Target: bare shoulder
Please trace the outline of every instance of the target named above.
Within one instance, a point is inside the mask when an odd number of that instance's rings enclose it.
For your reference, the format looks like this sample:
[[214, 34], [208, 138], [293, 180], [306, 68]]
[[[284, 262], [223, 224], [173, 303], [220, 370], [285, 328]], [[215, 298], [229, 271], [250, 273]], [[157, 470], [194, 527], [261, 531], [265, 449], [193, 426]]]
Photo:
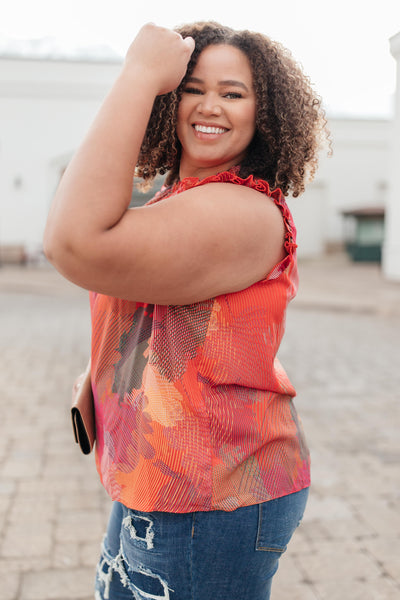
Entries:
[[265, 194], [260, 191], [253, 188], [231, 182], [213, 182], [197, 185], [181, 193], [177, 196], [187, 196], [200, 197], [212, 199], [213, 197], [242, 200], [246, 198], [255, 202], [268, 198]]
[[266, 226], [283, 228], [283, 221], [281, 211], [272, 198], [260, 191], [243, 185], [233, 184], [229, 182], [214, 182], [194, 187], [170, 199], [171, 203], [179, 203], [184, 210], [185, 205], [188, 210], [208, 211], [210, 216], [224, 213], [228, 220], [244, 219], [253, 226], [258, 223], [261, 228]]
[[146, 206], [129, 210], [124, 218], [105, 236], [95, 257], [85, 271], [85, 287], [110, 295], [133, 300], [158, 304], [188, 304], [223, 294], [241, 290], [264, 278], [269, 271], [284, 257], [284, 225], [281, 212], [272, 199], [257, 190], [228, 183], [206, 183]]
[[[264, 277], [269, 270], [284, 258], [285, 253], [284, 246], [285, 227], [282, 212], [273, 199], [260, 191], [245, 186], [227, 183], [209, 183], [192, 188], [177, 196], [176, 201], [180, 203], [185, 222], [191, 230], [190, 239], [192, 244], [194, 239], [199, 237], [206, 242], [201, 248], [201, 253], [209, 262], [218, 260], [218, 255], [228, 263], [234, 263], [238, 274], [242, 264], [242, 273], [252, 274], [251, 281], [245, 278], [247, 285]], [[204, 252], [205, 247], [209, 247], [210, 253]]]

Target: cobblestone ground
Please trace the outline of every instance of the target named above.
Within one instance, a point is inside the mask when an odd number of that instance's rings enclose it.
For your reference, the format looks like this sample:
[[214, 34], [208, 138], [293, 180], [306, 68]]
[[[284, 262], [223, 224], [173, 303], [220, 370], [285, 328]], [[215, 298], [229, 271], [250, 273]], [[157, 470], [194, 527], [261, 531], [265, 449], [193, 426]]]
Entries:
[[[282, 561], [273, 590], [272, 600], [394, 600], [400, 598], [400, 448], [399, 435], [400, 389], [399, 348], [400, 316], [348, 310], [319, 309], [304, 302], [290, 308], [287, 331], [280, 357], [298, 391], [297, 407], [307, 433], [313, 459], [313, 486], [305, 518]], [[92, 456], [83, 457], [73, 442], [69, 413], [70, 385], [75, 376], [85, 364], [89, 349], [89, 314], [86, 294], [68, 285], [17, 285], [13, 282], [0, 292], [1, 406], [0, 433], [0, 600], [88, 600], [93, 598], [94, 570], [110, 504], [98, 481]]]

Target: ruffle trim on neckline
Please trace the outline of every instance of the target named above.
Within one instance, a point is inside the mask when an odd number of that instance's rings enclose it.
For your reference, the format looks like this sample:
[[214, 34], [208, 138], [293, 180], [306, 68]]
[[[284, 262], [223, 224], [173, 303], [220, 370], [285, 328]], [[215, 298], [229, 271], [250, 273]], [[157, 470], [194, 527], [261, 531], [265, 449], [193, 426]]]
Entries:
[[284, 196], [280, 188], [271, 189], [267, 181], [250, 175], [246, 178], [241, 177], [237, 174], [238, 166], [231, 169], [202, 179], [195, 177], [187, 177], [168, 187], [164, 187], [156, 194], [154, 198], [147, 203], [149, 205], [157, 202], [161, 200], [196, 187], [210, 183], [230, 183], [247, 187], [257, 190], [273, 200], [280, 209], [284, 220], [285, 230], [285, 238], [284, 245], [287, 255], [279, 264], [279, 272], [284, 271], [290, 263], [297, 247], [296, 241], [296, 230], [291, 213], [288, 207]]

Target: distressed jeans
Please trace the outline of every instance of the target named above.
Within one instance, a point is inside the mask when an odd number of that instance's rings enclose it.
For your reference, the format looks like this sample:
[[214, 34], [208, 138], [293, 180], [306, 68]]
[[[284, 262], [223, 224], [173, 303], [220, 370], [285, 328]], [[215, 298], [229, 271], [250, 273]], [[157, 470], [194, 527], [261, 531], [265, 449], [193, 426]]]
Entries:
[[241, 508], [231, 512], [217, 511], [185, 513], [181, 514], [158, 512], [144, 513], [129, 509], [116, 501], [113, 506], [97, 570], [95, 600], [266, 600], [270, 598], [272, 578], [277, 570], [279, 560], [303, 516], [308, 494], [308, 488], [298, 492], [260, 504]]

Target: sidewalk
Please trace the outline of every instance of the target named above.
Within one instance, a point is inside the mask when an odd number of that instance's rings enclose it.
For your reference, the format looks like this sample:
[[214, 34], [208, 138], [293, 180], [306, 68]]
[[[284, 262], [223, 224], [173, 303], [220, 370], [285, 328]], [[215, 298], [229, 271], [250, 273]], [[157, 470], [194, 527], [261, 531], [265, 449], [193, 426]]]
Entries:
[[[399, 435], [400, 411], [400, 283], [385, 282], [377, 265], [351, 263], [343, 256], [334, 256], [300, 263], [300, 293], [289, 309], [287, 332], [279, 355], [298, 392], [296, 405], [304, 425], [312, 454], [313, 484], [306, 516], [283, 559], [273, 587], [272, 600], [398, 600], [400, 596], [400, 447]], [[82, 456], [73, 441], [69, 413], [71, 381], [85, 364], [89, 350], [90, 328], [87, 293], [64, 280], [48, 266], [13, 268], [0, 268], [1, 415], [0, 424], [0, 600], [93, 600], [94, 570], [110, 504], [98, 480], [92, 456]]]
[[339, 253], [326, 256], [317, 260], [299, 261], [300, 282], [299, 293], [294, 303], [298, 306], [321, 310], [348, 311], [358, 313], [367, 313], [383, 315], [400, 315], [400, 282], [390, 282], [384, 278], [380, 265], [376, 263], [352, 263], [345, 254]]
[[[317, 259], [299, 261], [300, 283], [299, 292], [293, 304], [299, 307], [321, 310], [348, 311], [360, 313], [371, 313], [383, 315], [400, 315], [400, 282], [390, 282], [384, 278], [380, 265], [376, 263], [352, 263], [344, 253], [337, 253]], [[0, 291], [10, 292], [59, 295], [81, 296], [86, 293], [67, 281], [49, 265], [15, 267], [6, 265], [0, 267]]]

